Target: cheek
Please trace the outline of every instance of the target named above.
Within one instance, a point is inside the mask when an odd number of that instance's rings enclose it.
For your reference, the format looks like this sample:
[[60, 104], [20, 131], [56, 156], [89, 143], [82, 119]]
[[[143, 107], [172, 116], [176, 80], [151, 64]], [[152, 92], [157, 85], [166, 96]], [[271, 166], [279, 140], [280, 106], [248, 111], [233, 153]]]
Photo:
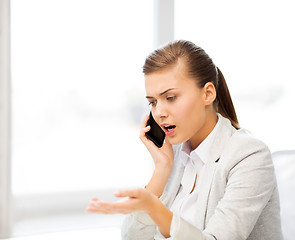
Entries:
[[191, 120], [196, 119], [200, 114], [202, 110], [202, 107], [200, 103], [196, 99], [192, 99], [190, 100], [182, 101], [177, 107], [175, 112], [175, 116], [178, 116], [179, 119], [182, 119], [182, 122], [187, 122]]
[[205, 122], [204, 116], [205, 110], [204, 106], [202, 106], [197, 100], [195, 101], [190, 101], [178, 108], [177, 112], [174, 114], [176, 114], [179, 125], [182, 129], [181, 129], [184, 134], [189, 133], [189, 134], [198, 131], [198, 129], [202, 127], [204, 120]]

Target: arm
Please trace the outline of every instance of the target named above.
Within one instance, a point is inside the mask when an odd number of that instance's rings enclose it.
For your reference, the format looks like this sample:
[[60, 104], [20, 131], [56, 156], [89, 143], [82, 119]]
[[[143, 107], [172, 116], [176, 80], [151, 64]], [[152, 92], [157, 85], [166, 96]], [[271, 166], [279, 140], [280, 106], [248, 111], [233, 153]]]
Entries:
[[[131, 189], [129, 190], [123, 190], [115, 193], [115, 196], [122, 198], [121, 201], [113, 202], [103, 202], [96, 198], [92, 199], [92, 202], [88, 205], [87, 211], [92, 212], [96, 212], [100, 213], [109, 214], [119, 213], [126, 214], [134, 212], [143, 211], [149, 215], [152, 220], [158, 227], [161, 232], [165, 237], [169, 237], [170, 227], [171, 222], [173, 214], [169, 209], [165, 207], [159, 199], [152, 193], [145, 189]], [[140, 232], [141, 237], [142, 236], [143, 232]], [[148, 238], [141, 238], [144, 239], [150, 239]], [[146, 226], [140, 226], [144, 228]]]
[[151, 178], [149, 182], [146, 187], [146, 189], [154, 194], [158, 197], [162, 196], [163, 191], [171, 172], [173, 165], [174, 153], [171, 145], [166, 138], [162, 147], [160, 148], [156, 147], [153, 142], [146, 138], [145, 134], [150, 130], [150, 126], [145, 127], [148, 120], [148, 116], [146, 116], [141, 127], [140, 135], [139, 137], [150, 153], [154, 161], [155, 169]]
[[[163, 205], [159, 199], [163, 192], [165, 186], [172, 170], [173, 162], [173, 150], [171, 145], [166, 139], [166, 141], [161, 148], [156, 147], [152, 142], [145, 137], [145, 133], [150, 130], [150, 126], [146, 127], [146, 123], [148, 119], [147, 115], [143, 122], [140, 133], [140, 138], [150, 152], [155, 164], [155, 170], [150, 180], [145, 189], [141, 189], [124, 191], [119, 192], [116, 196], [119, 197], [126, 197], [124, 200], [116, 203], [105, 203], [96, 198], [89, 204], [87, 211], [106, 213], [124, 213], [122, 214], [131, 213], [124, 220], [122, 228], [122, 239], [128, 239], [141, 240], [154, 239], [154, 235], [156, 234], [156, 224], [161, 225], [160, 229], [163, 229], [163, 233], [169, 233], [170, 225], [172, 217], [172, 213]], [[165, 219], [164, 222], [159, 219]], [[149, 202], [144, 200], [149, 199]]]

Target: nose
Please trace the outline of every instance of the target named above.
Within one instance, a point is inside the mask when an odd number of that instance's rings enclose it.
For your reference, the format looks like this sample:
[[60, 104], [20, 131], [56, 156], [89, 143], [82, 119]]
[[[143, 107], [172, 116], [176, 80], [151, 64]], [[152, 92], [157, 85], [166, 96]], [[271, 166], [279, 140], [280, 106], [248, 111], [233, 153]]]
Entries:
[[162, 104], [158, 102], [153, 114], [155, 119], [163, 119], [167, 118], [168, 114], [168, 109]]

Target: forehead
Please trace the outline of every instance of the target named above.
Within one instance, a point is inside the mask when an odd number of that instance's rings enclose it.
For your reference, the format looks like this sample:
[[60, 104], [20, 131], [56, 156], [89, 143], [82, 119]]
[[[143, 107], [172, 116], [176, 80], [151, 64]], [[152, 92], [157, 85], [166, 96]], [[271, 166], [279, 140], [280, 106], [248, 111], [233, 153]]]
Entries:
[[187, 88], [191, 88], [193, 83], [194, 84], [195, 84], [193, 80], [189, 78], [185, 70], [186, 70], [184, 64], [180, 61], [175, 65], [166, 69], [149, 74], [145, 76], [145, 84], [146, 94], [149, 96], [156, 96], [168, 89], [171, 88], [180, 88], [182, 89]]

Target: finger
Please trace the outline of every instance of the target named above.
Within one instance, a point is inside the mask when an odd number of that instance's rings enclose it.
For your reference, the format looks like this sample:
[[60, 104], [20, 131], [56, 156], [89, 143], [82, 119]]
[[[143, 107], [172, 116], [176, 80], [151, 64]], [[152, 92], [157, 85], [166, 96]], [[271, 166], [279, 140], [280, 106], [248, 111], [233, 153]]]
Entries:
[[152, 126], [147, 126], [140, 131], [140, 135], [144, 136], [146, 132], [150, 131], [151, 127]]
[[123, 190], [117, 191], [113, 194], [117, 197], [122, 197], [137, 198], [140, 196], [141, 192], [144, 189], [126, 189], [128, 190]]
[[97, 202], [102, 201], [100, 199], [96, 198], [92, 198], [90, 202], [89, 201], [89, 205], [97, 203]]
[[97, 212], [101, 212], [105, 210], [105, 204], [106, 206], [105, 202], [98, 200], [99, 201], [94, 201], [89, 203], [87, 207], [87, 211]]
[[109, 202], [100, 202], [93, 205], [94, 206], [89, 206], [86, 210], [89, 212], [93, 212], [107, 214], [123, 213], [124, 214], [130, 212], [129, 208], [131, 207], [122, 202], [117, 202], [113, 203]]
[[163, 145], [167, 145], [170, 146], [172, 144], [168, 141], [170, 140], [165, 136], [164, 142]]
[[141, 129], [140, 134], [141, 132], [140, 136], [144, 135], [145, 132], [149, 131], [150, 128], [147, 128], [147, 123], [149, 119], [149, 115], [146, 115], [143, 121], [142, 120]]
[[87, 212], [100, 213], [105, 214], [109, 214], [110, 212], [110, 210], [104, 208], [92, 207], [87, 207], [86, 210]]
[[148, 118], [149, 120], [149, 115], [146, 115], [142, 123], [141, 128], [145, 128], [147, 124]]
[[150, 126], [146, 126], [147, 124], [147, 122], [149, 118], [148, 114], [144, 119], [142, 124], [141, 127], [140, 134], [140, 138], [141, 138], [145, 137], [145, 133], [149, 131], [150, 130]]
[[143, 143], [150, 141], [147, 137], [146, 134], [146, 133], [150, 131], [151, 127], [149, 126], [145, 127], [147, 128], [141, 129], [139, 136], [139, 137]]
[[87, 207], [88, 208], [95, 208], [97, 206], [97, 202], [96, 202], [93, 201], [89, 203]]
[[141, 130], [139, 136], [139, 137], [144, 144], [148, 149], [153, 149], [151, 148], [156, 147], [154, 143], [149, 139], [148, 138], [146, 135], [146, 133], [150, 131], [151, 127], [152, 126], [148, 126], [142, 129]]

